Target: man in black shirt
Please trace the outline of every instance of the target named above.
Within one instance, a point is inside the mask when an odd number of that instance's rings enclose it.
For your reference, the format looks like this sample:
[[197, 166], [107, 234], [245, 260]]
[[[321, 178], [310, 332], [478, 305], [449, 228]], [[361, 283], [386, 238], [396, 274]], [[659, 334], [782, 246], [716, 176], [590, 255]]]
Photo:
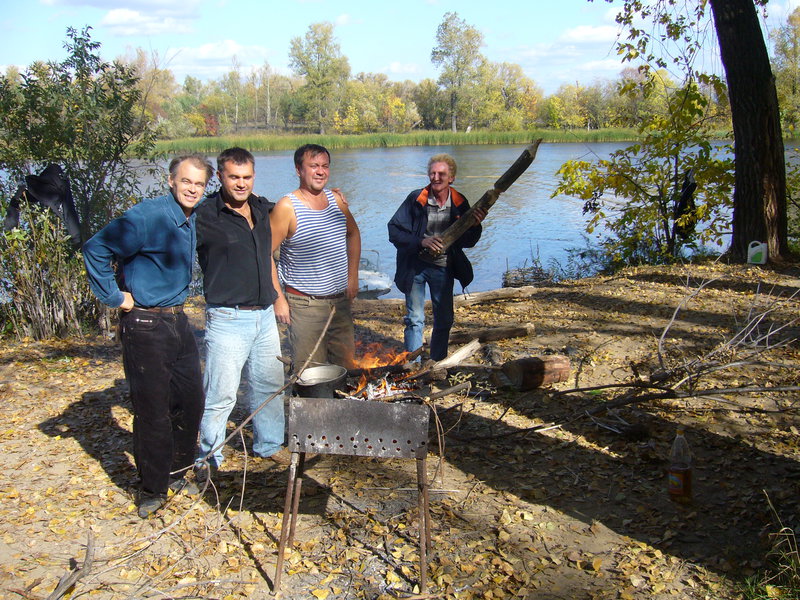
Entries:
[[[206, 304], [206, 328], [205, 333], [206, 361], [204, 379], [206, 403], [200, 430], [200, 459], [208, 456], [211, 467], [219, 467], [223, 461], [222, 444], [225, 438], [228, 418], [235, 405], [243, 368], [247, 368], [248, 406], [251, 412], [284, 385], [284, 367], [277, 357], [281, 352], [273, 305], [277, 295], [275, 287], [277, 280], [271, 249], [271, 234], [269, 216], [273, 203], [252, 193], [255, 175], [253, 154], [241, 148], [230, 148], [222, 152], [217, 159], [217, 174], [221, 184], [220, 191], [208, 197], [197, 209], [197, 253], [202, 272]], [[289, 464], [289, 453], [284, 447], [284, 402], [281, 394], [272, 399], [253, 419], [253, 454], [271, 458], [281, 464]]]

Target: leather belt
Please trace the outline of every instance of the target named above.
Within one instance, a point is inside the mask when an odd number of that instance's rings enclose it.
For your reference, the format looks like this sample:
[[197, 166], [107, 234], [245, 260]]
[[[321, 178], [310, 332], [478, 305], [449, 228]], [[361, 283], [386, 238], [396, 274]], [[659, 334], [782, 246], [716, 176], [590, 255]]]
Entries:
[[252, 311], [268, 309], [268, 305], [236, 305], [229, 308], [234, 308], [238, 310]]
[[326, 295], [314, 295], [306, 293], [296, 289], [289, 285], [285, 285], [285, 291], [288, 293], [299, 296], [317, 300], [327, 300], [340, 299], [345, 297], [345, 293], [341, 292], [336, 294]]
[[175, 306], [159, 307], [148, 307], [134, 306], [132, 310], [138, 310], [157, 313], [162, 313], [175, 314], [182, 313], [185, 305], [173, 305]]

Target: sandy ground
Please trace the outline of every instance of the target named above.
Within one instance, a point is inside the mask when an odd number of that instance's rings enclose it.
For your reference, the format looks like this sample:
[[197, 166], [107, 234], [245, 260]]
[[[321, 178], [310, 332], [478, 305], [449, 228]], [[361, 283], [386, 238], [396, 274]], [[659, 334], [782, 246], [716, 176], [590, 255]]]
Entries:
[[[570, 380], [525, 392], [504, 388], [483, 369], [455, 369], [433, 389], [470, 381], [472, 391], [435, 401], [438, 427], [432, 424], [426, 470], [430, 482], [431, 550], [428, 556], [428, 593], [420, 594], [416, 460], [321, 455], [308, 459], [293, 548], [286, 550], [281, 592], [283, 598], [529, 598], [533, 599], [668, 598], [735, 598], [742, 579], [764, 568], [773, 533], [783, 526], [800, 531], [800, 416], [798, 327], [800, 271], [795, 264], [780, 270], [716, 265], [631, 269], [620, 274], [519, 290], [516, 296], [487, 302], [459, 299], [456, 330], [473, 331], [490, 326], [533, 324], [533, 335], [493, 342], [468, 361], [472, 363], [556, 354], [570, 357]], [[154, 519], [140, 520], [135, 513], [130, 406], [116, 342], [94, 337], [46, 342], [4, 341], [0, 360], [0, 597], [46, 598], [71, 568], [88, 567], [72, 591], [71, 598], [263, 598], [272, 589], [288, 471], [268, 461], [246, 457], [249, 435], [228, 445], [226, 463], [200, 500], [178, 494]], [[358, 301], [354, 308], [359, 341], [400, 348], [402, 307], [398, 301]], [[695, 459], [693, 503], [685, 505], [668, 500], [665, 477], [669, 448], [678, 424], [684, 424]], [[635, 403], [620, 384], [639, 384], [639, 394], [662, 395]], [[202, 339], [202, 306], [191, 311]], [[93, 545], [92, 562], [86, 565], [88, 539]], [[232, 421], [239, 423], [245, 414], [237, 408]]]

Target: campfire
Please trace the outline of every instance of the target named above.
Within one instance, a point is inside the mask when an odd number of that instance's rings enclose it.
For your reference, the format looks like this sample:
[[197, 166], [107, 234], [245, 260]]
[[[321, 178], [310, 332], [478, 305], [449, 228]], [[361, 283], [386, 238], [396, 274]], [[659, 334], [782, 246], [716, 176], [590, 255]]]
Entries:
[[351, 375], [358, 376], [358, 381], [354, 388], [343, 392], [341, 396], [355, 399], [391, 401], [400, 396], [408, 399], [418, 387], [413, 381], [408, 379], [408, 374], [411, 369], [407, 363], [416, 356], [406, 351], [400, 351], [386, 347], [377, 342], [368, 344], [357, 342], [356, 347], [357, 355], [354, 361], [354, 368], [350, 370]]

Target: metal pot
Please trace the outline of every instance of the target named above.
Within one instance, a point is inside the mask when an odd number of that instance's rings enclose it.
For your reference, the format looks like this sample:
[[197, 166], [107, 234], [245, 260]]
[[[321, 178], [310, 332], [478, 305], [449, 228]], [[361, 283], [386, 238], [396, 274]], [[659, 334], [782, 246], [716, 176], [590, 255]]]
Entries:
[[295, 390], [298, 396], [312, 398], [334, 398], [334, 391], [343, 389], [347, 376], [347, 369], [338, 365], [327, 364], [318, 366], [306, 368], [298, 379], [295, 384]]

